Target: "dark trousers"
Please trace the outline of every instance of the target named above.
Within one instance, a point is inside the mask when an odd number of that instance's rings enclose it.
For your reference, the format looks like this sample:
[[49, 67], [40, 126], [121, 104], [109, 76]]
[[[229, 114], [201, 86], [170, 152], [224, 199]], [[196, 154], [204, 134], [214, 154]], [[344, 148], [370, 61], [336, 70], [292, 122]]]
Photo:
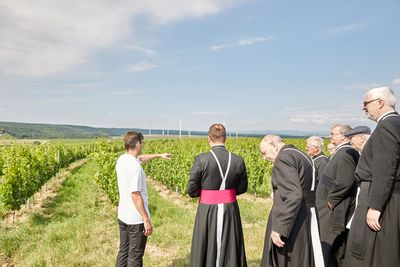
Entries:
[[119, 250], [116, 262], [116, 267], [143, 267], [143, 262], [142, 257], [143, 257], [147, 240], [147, 236], [144, 235], [144, 224], [128, 225], [118, 219], [119, 228], [120, 232], [120, 243]]

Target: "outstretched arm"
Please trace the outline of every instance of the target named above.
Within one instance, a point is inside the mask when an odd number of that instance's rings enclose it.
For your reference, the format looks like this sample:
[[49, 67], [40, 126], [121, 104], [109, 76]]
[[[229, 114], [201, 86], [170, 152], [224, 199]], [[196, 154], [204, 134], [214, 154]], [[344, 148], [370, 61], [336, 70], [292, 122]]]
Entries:
[[169, 153], [163, 153], [161, 154], [145, 154], [138, 156], [139, 161], [144, 162], [146, 162], [154, 159], [159, 158], [170, 160], [172, 155]]

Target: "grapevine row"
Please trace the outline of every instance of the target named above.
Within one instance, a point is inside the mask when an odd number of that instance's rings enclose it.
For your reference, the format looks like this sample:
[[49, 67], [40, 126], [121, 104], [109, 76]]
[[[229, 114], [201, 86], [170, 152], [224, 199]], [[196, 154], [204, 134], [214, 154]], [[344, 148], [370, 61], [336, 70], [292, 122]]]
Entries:
[[[15, 144], [0, 148], [0, 214], [8, 211], [19, 210], [21, 206], [26, 203], [28, 199], [32, 197], [46, 182], [58, 172], [60, 168], [63, 168], [75, 161], [86, 157], [97, 150], [105, 150], [102, 148], [97, 148], [97, 145], [92, 144], [82, 145], [67, 145], [63, 144], [45, 145], [27, 145]], [[122, 150], [121, 143], [116, 150]], [[108, 146], [114, 149], [112, 145]]]
[[[163, 183], [171, 189], [180, 193], [185, 194], [186, 186], [188, 182], [190, 170], [196, 155], [200, 153], [209, 151], [209, 147], [206, 139], [172, 139], [162, 140], [158, 139], [146, 141], [143, 153], [148, 154], [168, 152], [172, 154], [172, 160], [154, 160], [148, 163], [143, 164], [146, 175]], [[270, 179], [272, 168], [272, 164], [265, 161], [262, 157], [259, 150], [259, 144], [261, 140], [257, 138], [239, 138], [237, 139], [228, 139], [226, 145], [230, 151], [243, 157], [246, 164], [248, 177], [249, 181], [248, 192], [259, 195], [268, 195], [272, 192]], [[107, 193], [112, 203], [118, 204], [118, 192], [115, 169], [115, 163], [120, 153], [104, 150], [95, 153], [95, 157], [99, 165], [99, 169], [96, 175], [96, 179]], [[305, 148], [305, 139], [291, 139], [290, 142], [301, 149]]]

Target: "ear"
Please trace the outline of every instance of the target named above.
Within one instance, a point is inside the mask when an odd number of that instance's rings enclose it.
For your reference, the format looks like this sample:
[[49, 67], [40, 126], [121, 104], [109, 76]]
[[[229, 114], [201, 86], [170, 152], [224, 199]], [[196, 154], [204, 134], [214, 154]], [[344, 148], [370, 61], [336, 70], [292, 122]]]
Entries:
[[385, 105], [385, 101], [381, 99], [379, 99], [378, 102], [379, 108], [383, 108]]

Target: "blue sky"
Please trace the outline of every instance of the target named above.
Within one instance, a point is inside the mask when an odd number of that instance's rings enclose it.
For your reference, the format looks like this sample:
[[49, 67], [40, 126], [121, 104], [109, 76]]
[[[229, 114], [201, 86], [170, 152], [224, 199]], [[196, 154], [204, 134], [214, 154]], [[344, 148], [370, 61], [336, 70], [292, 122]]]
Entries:
[[0, 121], [11, 121], [85, 125], [101, 127], [126, 127], [178, 129], [180, 119], [184, 130], [207, 130], [212, 123], [222, 122], [232, 131], [267, 130], [289, 130], [328, 131], [332, 123], [347, 123], [353, 126], [375, 124], [366, 118], [362, 110], [363, 96], [368, 89], [382, 85], [391, 86], [399, 96], [400, 89], [400, 1], [350, 1], [170, 0], [128, 0], [94, 0], [82, 1], [62, 0], [24, 1], [0, 0]]

